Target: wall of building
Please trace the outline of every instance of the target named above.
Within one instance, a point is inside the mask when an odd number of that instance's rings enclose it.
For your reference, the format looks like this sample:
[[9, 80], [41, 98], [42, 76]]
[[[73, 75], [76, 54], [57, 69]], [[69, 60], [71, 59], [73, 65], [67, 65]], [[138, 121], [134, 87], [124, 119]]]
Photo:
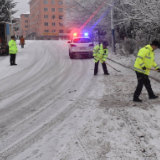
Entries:
[[29, 34], [30, 24], [30, 18], [29, 20], [30, 14], [21, 14], [20, 19], [21, 17], [20, 24], [20, 34], [24, 37], [25, 37]]
[[63, 25], [64, 17], [64, 9], [63, 0], [32, 0], [29, 2], [30, 8], [30, 34], [35, 35], [36, 33], [36, 36], [47, 38], [51, 38], [59, 36], [68, 35], [66, 34], [70, 31]]

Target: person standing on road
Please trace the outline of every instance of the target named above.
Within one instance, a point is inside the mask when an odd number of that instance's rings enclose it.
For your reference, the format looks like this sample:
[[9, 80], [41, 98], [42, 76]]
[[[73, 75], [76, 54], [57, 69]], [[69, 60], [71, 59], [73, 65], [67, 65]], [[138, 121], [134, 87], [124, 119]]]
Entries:
[[22, 35], [20, 39], [21, 48], [24, 48], [25, 40]]
[[11, 36], [11, 39], [8, 44], [9, 46], [10, 62], [11, 67], [13, 65], [18, 65], [15, 63], [16, 57], [16, 53], [18, 52], [17, 45], [15, 41], [15, 36]]
[[160, 48], [160, 43], [156, 40], [155, 39], [152, 43], [152, 44], [146, 46], [140, 49], [137, 56], [134, 66], [134, 69], [136, 73], [138, 81], [138, 84], [136, 90], [134, 94], [133, 101], [137, 102], [141, 102], [143, 101], [139, 99], [139, 97], [141, 93], [143, 86], [144, 85], [148, 92], [149, 98], [150, 99], [155, 99], [159, 97], [155, 95], [152, 89], [148, 75], [149, 75], [150, 71], [149, 69], [152, 67], [153, 67], [159, 72], [160, 72], [160, 68], [159, 67], [154, 60], [154, 50], [157, 50], [155, 49]]
[[108, 43], [107, 41], [104, 41], [102, 44], [98, 45], [95, 46], [93, 50], [94, 61], [95, 63], [94, 71], [94, 75], [97, 75], [98, 71], [99, 60], [102, 64], [102, 67], [105, 75], [109, 75], [106, 64], [105, 62], [108, 56], [108, 51], [107, 47]]

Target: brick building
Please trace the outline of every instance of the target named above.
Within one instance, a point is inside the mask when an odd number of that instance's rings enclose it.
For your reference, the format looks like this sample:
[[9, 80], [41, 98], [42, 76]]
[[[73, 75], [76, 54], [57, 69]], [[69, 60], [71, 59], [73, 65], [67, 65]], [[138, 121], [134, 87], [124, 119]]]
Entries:
[[27, 37], [28, 33], [29, 35], [30, 23], [30, 14], [28, 13], [23, 13], [25, 14], [21, 14], [20, 17], [20, 29], [19, 34], [24, 37]]
[[66, 38], [69, 34], [70, 32], [71, 31], [66, 28], [65, 27], [63, 23], [64, 19], [64, 7], [63, 0], [31, 0], [29, 1], [30, 9], [30, 27], [28, 37], [30, 39], [49, 39]]

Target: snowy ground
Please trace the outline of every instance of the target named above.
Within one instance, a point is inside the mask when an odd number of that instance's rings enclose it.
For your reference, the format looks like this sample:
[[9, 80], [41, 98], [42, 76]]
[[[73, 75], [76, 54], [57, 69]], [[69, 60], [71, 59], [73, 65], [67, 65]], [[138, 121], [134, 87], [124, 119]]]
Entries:
[[[160, 100], [149, 100], [145, 88], [141, 95], [141, 99], [143, 99], [143, 103], [139, 104], [132, 102], [132, 98], [137, 82], [135, 72], [128, 68], [123, 67], [107, 59], [107, 63], [122, 71], [118, 72], [108, 67], [110, 74], [109, 76], [103, 75], [102, 69], [99, 65], [99, 75], [93, 76], [94, 63], [92, 59], [79, 60], [81, 59], [70, 60], [68, 56], [67, 41], [27, 41], [24, 49], [19, 49], [17, 56], [17, 66], [9, 66], [9, 57], [0, 57], [0, 160], [160, 160]], [[109, 54], [110, 58], [129, 67], [133, 67], [135, 58], [131, 56], [126, 58]], [[160, 95], [160, 83], [152, 79], [151, 82], [156, 95]], [[160, 82], [160, 73], [154, 72], [150, 75]], [[160, 51], [157, 51], [156, 58], [157, 63], [160, 65]]]

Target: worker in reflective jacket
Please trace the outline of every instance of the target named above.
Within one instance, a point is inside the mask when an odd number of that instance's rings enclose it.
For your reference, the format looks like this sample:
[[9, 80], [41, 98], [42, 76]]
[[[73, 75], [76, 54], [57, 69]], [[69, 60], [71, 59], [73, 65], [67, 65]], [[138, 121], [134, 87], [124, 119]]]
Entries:
[[15, 63], [16, 57], [16, 53], [18, 52], [17, 45], [15, 41], [15, 36], [11, 36], [11, 39], [8, 44], [9, 46], [10, 62], [11, 67], [13, 65], [18, 65]]
[[95, 62], [94, 75], [97, 75], [98, 71], [98, 67], [99, 61], [102, 63], [102, 67], [105, 75], [109, 75], [106, 64], [105, 62], [108, 56], [108, 51], [107, 47], [108, 43], [107, 41], [104, 41], [102, 44], [98, 45], [95, 46], [93, 50], [94, 62]]
[[137, 56], [134, 66], [134, 69], [136, 73], [138, 81], [138, 84], [135, 92], [134, 95], [133, 101], [137, 102], [141, 102], [143, 101], [139, 99], [139, 97], [141, 93], [143, 86], [144, 85], [148, 92], [149, 98], [150, 99], [155, 99], [159, 97], [155, 95], [151, 87], [150, 81], [148, 76], [150, 72], [151, 67], [153, 67], [159, 72], [160, 72], [160, 68], [159, 67], [154, 60], [154, 50], [157, 50], [155, 49], [160, 48], [160, 43], [158, 41], [154, 40], [151, 45], [148, 45], [140, 49]]

